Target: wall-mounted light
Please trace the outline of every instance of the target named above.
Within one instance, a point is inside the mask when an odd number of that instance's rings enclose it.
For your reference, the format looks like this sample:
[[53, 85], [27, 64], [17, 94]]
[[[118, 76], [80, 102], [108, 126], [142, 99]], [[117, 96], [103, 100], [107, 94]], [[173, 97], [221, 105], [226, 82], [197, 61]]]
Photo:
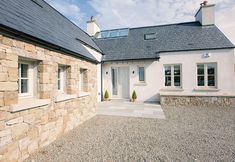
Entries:
[[136, 72], [133, 70], [132, 73], [133, 74]]
[[106, 72], [106, 75], [108, 75], [108, 72]]

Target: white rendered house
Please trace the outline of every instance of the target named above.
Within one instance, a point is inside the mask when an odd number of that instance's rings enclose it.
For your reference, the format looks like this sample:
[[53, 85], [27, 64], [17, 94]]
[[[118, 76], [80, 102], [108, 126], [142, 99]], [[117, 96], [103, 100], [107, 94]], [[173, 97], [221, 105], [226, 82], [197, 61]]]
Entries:
[[[201, 102], [213, 103], [215, 101], [224, 102], [229, 99], [228, 104], [234, 103], [235, 89], [235, 65], [234, 46], [214, 24], [214, 5], [202, 4], [195, 16], [195, 22], [191, 22], [165, 25], [134, 28], [129, 28], [100, 31], [95, 21], [88, 22], [88, 31], [94, 38], [94, 40], [103, 53], [101, 67], [102, 65], [102, 78], [101, 82], [102, 92], [108, 91], [111, 99], [130, 99], [133, 91], [135, 90], [138, 96], [137, 101], [146, 102], [155, 102], [161, 100], [162, 104], [178, 104], [175, 102], [184, 102], [186, 105], [192, 102], [195, 105], [201, 105]], [[91, 30], [93, 24], [95, 27]]]

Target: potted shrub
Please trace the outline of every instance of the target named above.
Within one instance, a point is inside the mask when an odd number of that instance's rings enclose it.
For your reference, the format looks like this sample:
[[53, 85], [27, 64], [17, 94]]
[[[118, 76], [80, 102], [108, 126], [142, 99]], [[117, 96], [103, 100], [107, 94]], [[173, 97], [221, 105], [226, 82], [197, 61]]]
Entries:
[[134, 103], [137, 98], [136, 91], [134, 90], [132, 94], [132, 103], [133, 101]]
[[104, 96], [104, 100], [107, 101], [109, 100], [109, 94], [107, 90], [106, 89]]

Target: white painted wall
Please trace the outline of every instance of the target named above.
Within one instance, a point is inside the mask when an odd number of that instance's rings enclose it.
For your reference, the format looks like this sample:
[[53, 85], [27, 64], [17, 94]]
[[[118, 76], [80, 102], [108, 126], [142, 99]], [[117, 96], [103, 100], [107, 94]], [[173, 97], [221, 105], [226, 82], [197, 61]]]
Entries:
[[[97, 64], [97, 101], [100, 102], [101, 100], [101, 63]], [[102, 54], [96, 51], [85, 45], [83, 45], [88, 51], [89, 53], [93, 55], [96, 59], [97, 61], [101, 62], [102, 56]]]
[[100, 28], [96, 22], [95, 20], [91, 21], [88, 21], [87, 24], [87, 32], [90, 36], [94, 36], [97, 32], [100, 32]]
[[201, 6], [197, 14], [195, 15], [196, 21], [198, 21], [203, 25], [210, 25], [215, 24], [215, 13], [214, 9], [215, 5], [208, 5], [204, 6]]
[[[108, 90], [111, 98], [112, 96], [111, 67], [116, 66], [129, 66], [130, 70], [130, 96], [135, 89], [137, 93], [137, 101], [159, 101], [160, 94], [179, 95], [194, 95], [192, 96], [201, 95], [209, 96], [218, 95], [235, 95], [235, 61], [234, 50], [230, 49], [225, 49], [223, 50], [197, 51], [178, 52], [166, 53], [162, 53], [159, 61], [132, 61], [108, 62], [104, 63], [103, 68], [103, 91]], [[218, 91], [196, 91], [197, 86], [197, 63], [211, 63], [216, 61], [217, 65], [217, 87]], [[164, 87], [164, 64], [182, 64], [182, 91], [175, 91], [175, 89], [171, 89]], [[146, 74], [146, 84], [139, 83], [138, 78], [138, 66], [145, 66]], [[209, 52], [210, 56], [209, 58], [203, 58], [202, 56], [205, 52]], [[133, 74], [133, 70], [135, 73]]]

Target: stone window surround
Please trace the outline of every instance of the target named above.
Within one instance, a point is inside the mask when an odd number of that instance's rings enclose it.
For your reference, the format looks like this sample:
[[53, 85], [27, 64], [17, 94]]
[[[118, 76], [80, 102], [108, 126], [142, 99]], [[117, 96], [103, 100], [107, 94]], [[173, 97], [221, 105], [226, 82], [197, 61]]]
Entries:
[[[48, 105], [51, 103], [51, 99], [45, 99], [37, 98], [38, 95], [35, 94], [39, 93], [35, 90], [38, 88], [37, 86], [32, 88], [33, 90], [33, 95], [26, 97], [22, 97], [18, 95], [18, 103], [10, 106], [10, 112], [17, 112], [25, 110], [39, 107]], [[79, 94], [71, 94], [61, 93], [57, 94], [57, 96], [55, 100], [56, 103], [77, 98], [86, 97], [90, 96], [90, 92], [84, 92], [80, 91]], [[33, 79], [33, 84], [31, 85], [35, 85], [37, 79], [40, 79], [38, 75], [35, 71], [38, 71], [34, 69], [37, 69], [36, 62], [41, 60], [33, 60], [25, 58], [19, 58], [18, 62], [26, 62], [32, 64], [33, 69], [33, 73], [34, 75], [32, 81]], [[67, 69], [69, 66], [62, 65], [65, 67], [65, 71], [67, 72]], [[88, 70], [86, 67], [87, 72], [88, 74]], [[88, 77], [87, 80], [88, 82]], [[59, 67], [59, 64], [58, 65]], [[66, 89], [65, 90], [66, 92]]]

